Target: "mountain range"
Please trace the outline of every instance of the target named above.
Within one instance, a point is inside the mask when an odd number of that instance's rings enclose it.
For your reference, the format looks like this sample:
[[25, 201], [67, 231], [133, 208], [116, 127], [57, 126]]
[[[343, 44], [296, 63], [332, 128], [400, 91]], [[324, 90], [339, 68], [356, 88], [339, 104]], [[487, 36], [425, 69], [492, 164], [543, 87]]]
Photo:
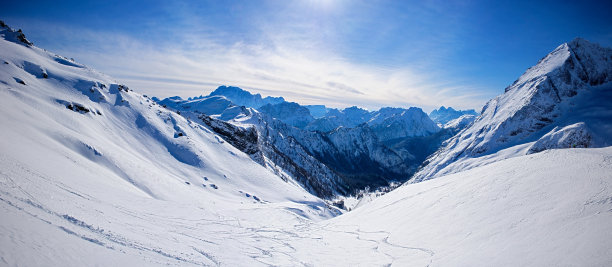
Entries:
[[473, 109], [467, 110], [456, 110], [451, 107], [446, 108], [448, 107], [441, 106], [439, 109], [431, 111], [429, 115], [430, 118], [435, 122], [443, 125], [447, 123], [464, 115], [471, 115], [476, 116], [479, 114], [474, 110]]
[[[405, 182], [412, 175], [427, 156], [437, 148], [438, 134], [441, 130], [420, 108], [385, 108], [372, 112], [355, 107], [343, 109], [328, 109], [325, 115], [316, 119], [310, 114], [310, 109], [296, 103], [284, 101], [275, 104], [267, 103], [257, 108], [236, 105], [234, 101], [245, 103], [243, 99], [247, 99], [252, 103], [263, 103], [268, 99], [279, 100], [283, 98], [262, 97], [236, 87], [221, 86], [206, 96], [189, 98], [171, 97], [162, 100], [156, 99], [159, 104], [179, 112], [184, 116], [203, 123], [241, 149], [262, 165], [274, 170], [278, 175], [289, 174], [283, 179], [293, 179], [298, 181], [314, 194], [326, 198], [351, 195], [366, 188], [375, 188], [387, 186], [392, 182]], [[231, 137], [239, 135], [244, 136], [252, 133], [249, 146], [237, 143], [241, 141]], [[427, 138], [433, 139], [429, 142], [415, 142]]]
[[[608, 266], [612, 261], [612, 184], [609, 177], [612, 172], [612, 50], [579, 38], [559, 46], [483, 107], [481, 114], [441, 108], [429, 116], [419, 108], [382, 108], [374, 112], [356, 107], [334, 109], [319, 105], [304, 106], [278, 97], [264, 97], [236, 87], [221, 86], [206, 96], [160, 99], [143, 95], [106, 75], [66, 57], [38, 48], [21, 32], [0, 22], [0, 220], [0, 258], [3, 265], [48, 266], [116, 265], [247, 266], [353, 266], [478, 265], [525, 266]], [[403, 184], [386, 188], [392, 182]]]

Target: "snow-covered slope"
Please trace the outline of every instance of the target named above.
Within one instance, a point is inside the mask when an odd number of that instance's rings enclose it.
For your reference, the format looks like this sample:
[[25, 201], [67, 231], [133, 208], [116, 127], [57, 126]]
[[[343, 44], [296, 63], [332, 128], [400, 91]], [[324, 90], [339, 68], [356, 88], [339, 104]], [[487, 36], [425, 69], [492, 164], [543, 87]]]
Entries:
[[[476, 266], [480, 265], [503, 266], [607, 266], [612, 264], [612, 154], [612, 147], [602, 149], [587, 149], [555, 150], [509, 159], [467, 171], [416, 184], [405, 185], [351, 212], [325, 222], [319, 233], [329, 245], [321, 249], [325, 251], [325, 256], [313, 257], [312, 261], [323, 265], [327, 262], [342, 262], [350, 265], [360, 261], [369, 265], [382, 265], [391, 263], [398, 266]], [[291, 243], [298, 251], [307, 249], [308, 241], [298, 245]], [[303, 260], [311, 252], [302, 252]], [[363, 242], [367, 242], [364, 248], [359, 248]]]
[[[582, 39], [576, 39], [560, 46], [528, 70], [499, 96], [489, 101], [483, 109], [482, 113], [471, 125], [449, 140], [433, 155], [428, 160], [428, 165], [418, 172], [413, 181], [419, 181], [432, 178], [441, 174], [457, 172], [465, 169], [465, 162], [491, 155], [510, 148], [536, 141], [541, 137], [546, 138], [546, 148], [556, 148], [588, 144], [591, 148], [612, 145], [612, 68], [612, 49], [602, 47]], [[572, 136], [589, 140], [576, 140], [577, 144], [567, 144], [562, 140], [549, 138], [560, 128], [566, 127], [581, 122], [580, 133]], [[510, 154], [503, 152], [501, 158]], [[552, 140], [560, 141], [552, 144]], [[522, 147], [515, 148], [522, 151]]]
[[468, 126], [476, 119], [476, 115], [463, 115], [461, 116], [448, 122], [442, 127], [445, 129], [451, 129], [457, 132]]
[[[348, 213], [328, 220], [333, 215], [323, 202], [292, 183], [283, 181], [217, 135], [209, 128], [178, 115], [89, 68], [6, 36], [17, 33], [5, 29], [0, 34], [0, 139], [0, 252], [1, 266], [166, 266], [170, 265], [191, 266], [456, 266], [492, 265], [498, 266], [610, 266], [612, 260], [612, 148], [555, 149], [517, 157], [417, 184], [407, 184]], [[585, 128], [579, 124], [555, 129], [545, 140], [564, 142]], [[256, 116], [252, 114], [235, 120], [246, 124]], [[223, 121], [208, 117], [213, 123]]]
[[[0, 115], [0, 198], [2, 209], [0, 233], [3, 261], [17, 263], [32, 260], [27, 265], [66, 265], [61, 263], [88, 265], [71, 255], [48, 259], [34, 257], [40, 244], [55, 255], [64, 255], [71, 249], [100, 256], [99, 261], [108, 263], [104, 255], [128, 251], [145, 253], [152, 264], [186, 257], [172, 247], [160, 248], [153, 236], [165, 236], [163, 228], [148, 228], [146, 219], [170, 222], [172, 216], [166, 217], [167, 207], [177, 210], [184, 205], [192, 212], [207, 214], [211, 220], [221, 221], [225, 210], [230, 214], [243, 208], [256, 209], [276, 206], [281, 220], [285, 212], [296, 212], [310, 218], [319, 219], [333, 216], [335, 211], [328, 209], [323, 201], [304, 190], [299, 184], [284, 181], [223, 140], [209, 129], [184, 118], [90, 68], [8, 37], [13, 31], [4, 27], [0, 33]], [[212, 263], [200, 254], [187, 257], [199, 257], [201, 261]], [[137, 237], [134, 231], [147, 234]], [[23, 252], [30, 256], [19, 259]], [[131, 220], [137, 217], [135, 225]], [[8, 248], [22, 248], [16, 251]]]
[[[29, 157], [43, 159], [45, 164], [41, 168], [54, 167], [54, 160], [62, 161], [67, 157], [86, 170], [103, 173], [108, 182], [125, 183], [125, 188], [158, 199], [172, 199], [178, 195], [183, 199], [208, 192], [214, 195], [239, 196], [237, 188], [252, 189], [254, 194], [267, 201], [282, 201], [286, 197], [269, 191], [273, 188], [302, 196], [303, 190], [295, 185], [290, 185], [257, 164], [241, 152], [225, 142], [209, 130], [182, 117], [158, 105], [153, 101], [117, 83], [107, 76], [67, 59], [49, 53], [41, 49], [1, 39], [0, 76], [2, 120], [2, 153], [17, 160], [25, 160]], [[202, 187], [214, 183], [221, 189], [211, 191], [211, 187]]]
[[4, 217], [0, 220], [1, 258], [9, 265], [134, 265], [203, 265], [262, 266], [267, 265], [366, 266], [473, 266], [485, 263], [498, 266], [606, 266], [612, 263], [612, 181], [612, 149], [593, 149], [551, 150], [531, 155], [514, 158], [422, 183], [405, 185], [351, 212], [330, 220], [314, 222], [303, 217], [292, 208], [272, 203], [265, 205], [244, 204], [237, 208], [213, 200], [206, 204], [163, 201], [141, 197], [108, 184], [101, 184], [88, 179], [44, 172], [31, 167], [31, 162], [17, 162], [3, 155], [0, 179], [2, 183], [0, 208]]

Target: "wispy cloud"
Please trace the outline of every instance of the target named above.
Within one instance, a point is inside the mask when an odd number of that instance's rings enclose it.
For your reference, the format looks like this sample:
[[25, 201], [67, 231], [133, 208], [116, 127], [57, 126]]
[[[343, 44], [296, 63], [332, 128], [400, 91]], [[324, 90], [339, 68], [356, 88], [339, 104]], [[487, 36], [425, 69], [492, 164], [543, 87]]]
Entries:
[[[448, 105], [460, 108], [480, 108], [490, 96], [490, 92], [476, 86], [446, 78], [444, 72], [425, 69], [420, 65], [393, 66], [389, 64], [365, 63], [356, 62], [336, 49], [343, 47], [327, 37], [301, 39], [291, 30], [271, 30], [268, 23], [260, 27], [261, 39], [247, 42], [239, 39], [229, 42], [207, 34], [199, 34], [198, 29], [186, 29], [153, 41], [136, 38], [122, 33], [29, 21], [30, 24], [44, 24], [48, 30], [36, 32], [36, 36], [52, 35], [45, 38], [61, 38], [67, 44], [57, 44], [58, 52], [107, 73], [140, 92], [161, 97], [177, 95], [185, 97], [206, 94], [220, 85], [233, 85], [266, 95], [283, 96], [288, 100], [306, 104], [323, 104], [335, 107], [343, 107], [356, 105], [371, 109], [387, 106], [418, 106], [428, 110], [441, 105]], [[312, 25], [302, 25], [299, 27], [312, 27]]]

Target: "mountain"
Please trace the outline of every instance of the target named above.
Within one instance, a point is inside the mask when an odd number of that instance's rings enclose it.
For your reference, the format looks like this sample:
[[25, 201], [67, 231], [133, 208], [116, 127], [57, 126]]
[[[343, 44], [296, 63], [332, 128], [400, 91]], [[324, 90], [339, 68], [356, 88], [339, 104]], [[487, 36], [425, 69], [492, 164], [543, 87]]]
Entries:
[[325, 116], [317, 119], [310, 123], [305, 129], [312, 131], [328, 132], [333, 130], [340, 126], [345, 127], [352, 128], [366, 122], [371, 119], [373, 115], [368, 111], [359, 107], [353, 106], [342, 110], [334, 109], [330, 109]]
[[[381, 142], [370, 127], [340, 128], [330, 132], [307, 131], [286, 123], [281, 119], [273, 118], [269, 113], [273, 105], [262, 106], [263, 112], [246, 109], [239, 115], [223, 121], [220, 115], [209, 114], [194, 108], [198, 106], [190, 104], [195, 100], [182, 100], [167, 106], [195, 122], [203, 124], [227, 141], [249, 155], [254, 160], [285, 179], [297, 181], [312, 193], [323, 198], [329, 199], [348, 194], [367, 187], [374, 188], [387, 185], [392, 181], [405, 181], [416, 169], [427, 155], [421, 156], [420, 160], [413, 157], [404, 158]], [[295, 108], [296, 104], [287, 103], [288, 108]], [[170, 103], [170, 99], [165, 99], [158, 103]], [[206, 107], [201, 110], [212, 110]], [[222, 110], [221, 114], [228, 113]]]
[[[204, 97], [196, 97], [185, 100], [179, 97], [171, 97], [157, 102], [179, 112], [184, 116], [196, 122], [203, 123], [233, 145], [249, 155], [254, 160], [285, 179], [297, 181], [312, 193], [326, 199], [349, 195], [368, 188], [374, 189], [387, 186], [391, 183], [405, 181], [413, 174], [425, 159], [439, 147], [443, 138], [448, 138], [447, 131], [439, 134], [440, 128], [419, 108], [385, 108], [372, 112], [354, 106], [342, 110], [330, 109], [324, 117], [315, 120], [307, 107], [290, 102], [263, 105], [255, 110], [233, 104], [227, 96], [212, 94]], [[316, 122], [328, 122], [334, 125], [328, 131], [312, 130]], [[252, 95], [241, 89], [231, 89], [245, 95]]]
[[561, 45], [528, 70], [499, 96], [489, 101], [484, 107], [481, 113], [471, 125], [449, 140], [434, 154], [426, 161], [425, 165], [414, 177], [413, 181], [421, 181], [447, 173], [453, 173], [503, 158], [555, 148], [576, 147], [600, 147], [612, 144], [612, 104], [609, 100], [612, 96], [612, 50], [587, 41], [583, 39], [578, 38], [570, 42]]
[[235, 104], [240, 106], [244, 106], [254, 108], [258, 108], [264, 105], [269, 104], [277, 104], [281, 103], [285, 101], [283, 97], [269, 97], [262, 98], [260, 94], [253, 94], [238, 87], [230, 86], [220, 86], [208, 95], [210, 96], [224, 96]]
[[442, 106], [438, 109], [432, 111], [429, 115], [429, 116], [433, 121], [442, 125], [443, 125], [447, 123], [452, 120], [456, 119], [464, 115], [472, 115], [476, 116], [479, 114], [474, 110], [473, 109], [467, 110], [456, 110], [451, 107], [445, 108], [447, 107]]
[[165, 107], [177, 110], [193, 110], [202, 114], [208, 115], [221, 120], [227, 120], [238, 119], [243, 116], [247, 116], [251, 111], [247, 108], [243, 106], [238, 106], [223, 96], [202, 97], [198, 97], [186, 100], [184, 100], [177, 96], [173, 96], [160, 101], [158, 98], [156, 102]]
[[[496, 266], [607, 266], [612, 260], [611, 164], [612, 148], [547, 149], [549, 145], [565, 145], [590, 140], [598, 143], [599, 124], [592, 123], [596, 118], [610, 120], [589, 112], [605, 112], [606, 88], [598, 85], [581, 89], [576, 95], [594, 106], [573, 105], [579, 123], [560, 123], [525, 148], [535, 148], [532, 154], [521, 155], [417, 184], [406, 184], [345, 214], [309, 193], [297, 182], [287, 176], [253, 144], [289, 139], [284, 150], [306, 158], [296, 140], [285, 134], [263, 135], [271, 139], [260, 139], [259, 130], [248, 125], [268, 125], [268, 130], [305, 131], [274, 119], [268, 121], [255, 109], [242, 107], [239, 115], [227, 121], [206, 115], [182, 104], [187, 101], [196, 107], [206, 99], [176, 99], [165, 107], [104, 75], [79, 63], [36, 47], [23, 34], [0, 23], [0, 212], [0, 258], [6, 266], [226, 266], [387, 266], [480, 265], [484, 262]], [[332, 138], [319, 132], [306, 132], [310, 139], [334, 139], [340, 152], [372, 144], [349, 144], [363, 135], [371, 141], [377, 138], [366, 124], [355, 128], [340, 127]], [[445, 128], [432, 135], [413, 138], [430, 138], [449, 130]], [[255, 154], [260, 154], [265, 166], [253, 160]], [[212, 103], [225, 105], [223, 99], [213, 98]], [[228, 104], [226, 108], [232, 111], [237, 105]]]
[[440, 130], [439, 128], [420, 108], [412, 107], [408, 109], [386, 107], [374, 112], [372, 118], [365, 123], [372, 128], [375, 133], [380, 140], [384, 141], [401, 138], [412, 137], [419, 137], [432, 135]]
[[[194, 97], [187, 101], [181, 102], [181, 108], [186, 110], [194, 105], [188, 101], [199, 101], [205, 105], [214, 100], [207, 100], [212, 97], [223, 97], [230, 101], [222, 105], [227, 105], [231, 104], [255, 108], [263, 114], [292, 126], [310, 131], [331, 132], [339, 127], [354, 128], [366, 124], [372, 128], [381, 141], [400, 138], [430, 135], [439, 131], [439, 127], [419, 108], [413, 107], [407, 109], [386, 107], [372, 112], [355, 106], [343, 109], [329, 109], [322, 105], [309, 105], [305, 106], [292, 102], [287, 102], [281, 97], [269, 97], [263, 98], [258, 94], [254, 95], [247, 91], [237, 87], [220, 86], [206, 97]], [[217, 116], [222, 113], [225, 106], [219, 105], [208, 107], [200, 105], [196, 109], [205, 114]], [[177, 105], [169, 103], [177, 100], [182, 101], [181, 97], [172, 97], [163, 100], [160, 104], [170, 105], [176, 109]], [[456, 111], [451, 108], [446, 109], [443, 107], [439, 110], [458, 112], [463, 115], [471, 111]], [[207, 99], [204, 103], [199, 100], [203, 99]]]
[[371, 128], [382, 142], [383, 141], [400, 138], [431, 135], [439, 131], [439, 128], [420, 108], [412, 107], [408, 109], [400, 108], [385, 107], [372, 112], [356, 107], [350, 107], [342, 110], [334, 109], [329, 110], [326, 115], [313, 121], [303, 129], [312, 131], [327, 132], [333, 131], [339, 127], [345, 127], [350, 128], [361, 127], [365, 125]]
[[330, 109], [328, 108], [324, 105], [306, 105], [305, 107], [309, 109], [311, 115], [316, 119], [320, 118], [325, 116]]
[[267, 104], [258, 108], [259, 111], [269, 116], [280, 120], [292, 126], [299, 128], [303, 128], [315, 119], [313, 117], [310, 113], [309, 109], [296, 103], [292, 102], [283, 102], [276, 104]]
[[468, 126], [474, 121], [475, 121], [476, 117], [475, 115], [463, 115], [459, 117], [450, 121], [443, 125], [444, 130], [445, 129], [451, 129], [456, 133]]
[[[4, 26], [0, 30], [0, 107], [1, 114], [0, 155], [2, 166], [0, 198], [3, 210], [12, 205], [27, 210], [26, 219], [44, 223], [78, 237], [77, 230], [68, 230], [66, 224], [80, 227], [78, 218], [93, 222], [112, 214], [100, 214], [85, 218], [79, 217], [82, 212], [78, 206], [65, 211], [61, 208], [69, 193], [84, 202], [104, 200], [113, 202], [112, 198], [119, 197], [118, 201], [193, 203], [203, 204], [202, 212], [208, 212], [214, 209], [239, 209], [241, 205], [258, 206], [272, 204], [290, 207], [315, 216], [332, 216], [338, 212], [328, 208], [326, 202], [308, 192], [295, 181], [285, 181], [253, 160], [247, 155], [224, 140], [208, 128], [194, 122], [160, 105], [107, 76], [74, 61], [48, 52], [18, 38], [22, 33]], [[135, 244], [139, 242], [128, 237], [98, 232], [105, 239], [104, 244]], [[18, 190], [19, 185], [36, 187], [43, 190], [43, 195], [27, 195]], [[3, 217], [3, 221], [24, 217]], [[296, 198], [309, 204], [298, 204]], [[49, 195], [46, 190], [58, 193]]]

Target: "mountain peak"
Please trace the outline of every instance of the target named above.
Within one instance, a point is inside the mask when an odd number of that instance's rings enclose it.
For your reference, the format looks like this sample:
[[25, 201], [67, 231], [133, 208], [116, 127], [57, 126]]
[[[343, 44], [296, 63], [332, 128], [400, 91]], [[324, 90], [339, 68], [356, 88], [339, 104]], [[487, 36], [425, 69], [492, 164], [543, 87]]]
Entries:
[[224, 96], [235, 104], [241, 106], [251, 107], [254, 108], [258, 108], [267, 104], [272, 104], [272, 105], [281, 103], [286, 101], [283, 97], [271, 97], [269, 96], [264, 98], [259, 94], [253, 94], [248, 91], [243, 89], [239, 87], [231, 86], [226, 86], [224, 85], [219, 87], [209, 94], [209, 96]]
[[430, 112], [429, 116], [434, 122], [439, 123], [443, 125], [450, 121], [458, 118], [464, 115], [478, 115], [475, 110], [472, 109], [468, 110], [455, 110], [454, 108], [450, 107], [441, 106], [440, 108], [431, 112]]
[[0, 21], [0, 36], [1, 36], [8, 41], [15, 42], [13, 43], [23, 44], [27, 46], [32, 46], [33, 44], [32, 42], [27, 39], [21, 29], [15, 30], [11, 28], [1, 20]]
[[[559, 46], [543, 58], [534, 66], [526, 70], [524, 74], [506, 89], [504, 93], [491, 100], [483, 107], [482, 114], [468, 127], [450, 139], [428, 160], [429, 164], [415, 175], [415, 181], [431, 178], [441, 174], [455, 172], [469, 168], [462, 164], [468, 159], [493, 154], [505, 149], [535, 141], [547, 134], [551, 136], [567, 135], [586, 136], [581, 134], [590, 124], [601, 125], [610, 120], [609, 113], [610, 85], [612, 85], [612, 49], [604, 47], [581, 38], [577, 38]], [[589, 128], [595, 132], [587, 135], [598, 143], [605, 143], [610, 134], [608, 126]], [[585, 122], [585, 127], [564, 128], [570, 123]]]
[[585, 85], [598, 85], [612, 81], [612, 53], [612, 49], [603, 47], [596, 43], [591, 42], [579, 37], [571, 41], [563, 44], [559, 46], [539, 61], [535, 66], [531, 67], [518, 79], [510, 86], [506, 88], [506, 92], [513, 89], [521, 87], [520, 85], [546, 77], [555, 77], [564, 83], [576, 88]]
[[210, 96], [217, 95], [224, 95], [228, 94], [235, 95], [243, 95], [254, 96], [251, 93], [241, 88], [233, 86], [229, 86], [224, 85], [217, 87], [214, 91], [210, 93]]
[[576, 37], [571, 41], [567, 43], [570, 47], [574, 47], [584, 45], [595, 45], [599, 46], [598, 44], [594, 43], [591, 42], [581, 37]]

